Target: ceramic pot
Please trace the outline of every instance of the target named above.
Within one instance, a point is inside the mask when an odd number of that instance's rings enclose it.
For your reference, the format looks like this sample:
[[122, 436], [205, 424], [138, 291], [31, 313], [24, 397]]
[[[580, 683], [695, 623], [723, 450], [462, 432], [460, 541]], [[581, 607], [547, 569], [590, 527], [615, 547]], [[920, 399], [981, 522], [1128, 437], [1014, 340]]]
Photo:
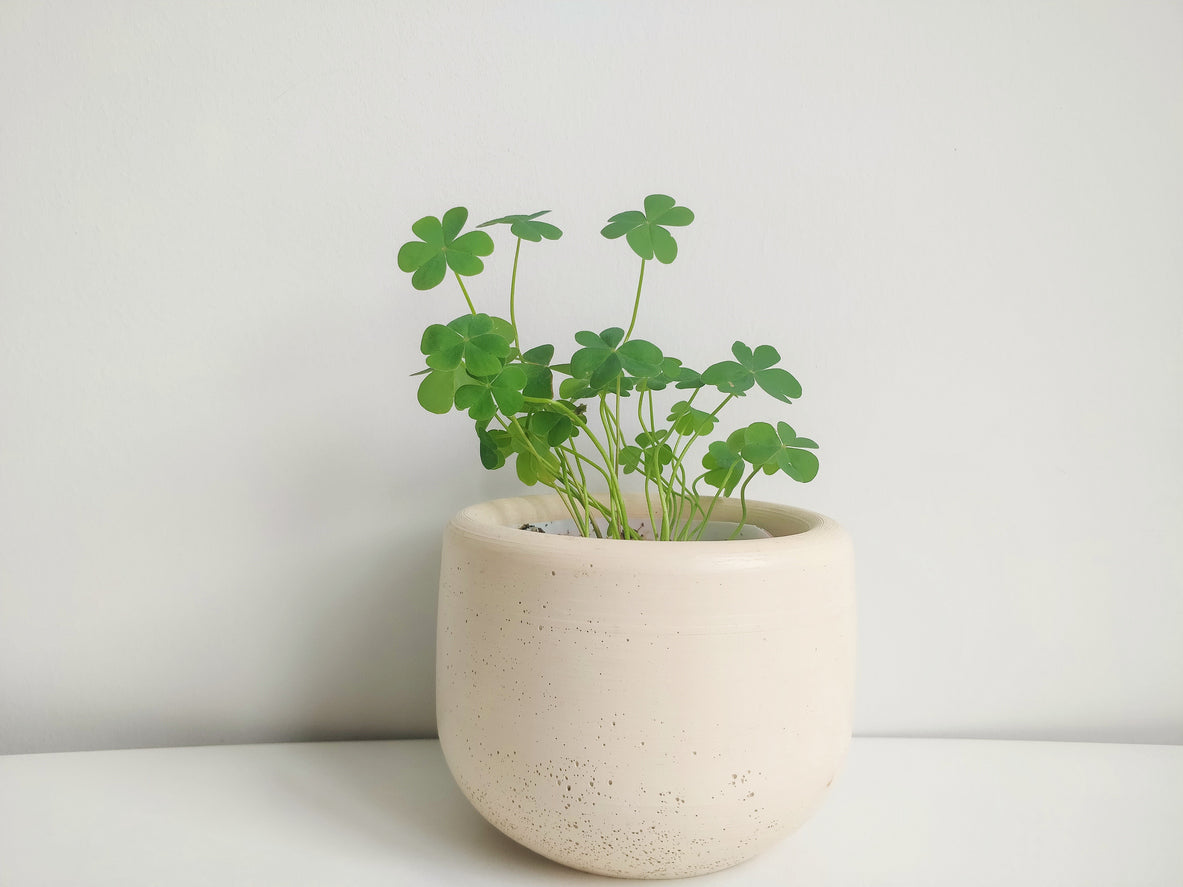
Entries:
[[[566, 516], [557, 496], [500, 499], [466, 508], [454, 517], [445, 532], [441, 571], [437, 647], [437, 708], [439, 736], [448, 765], [463, 793], [489, 822], [524, 846], [572, 868], [616, 877], [675, 878], [716, 871], [753, 856], [806, 821], [834, 780], [849, 744], [855, 651], [855, 610], [852, 548], [845, 532], [828, 517], [794, 508], [749, 501], [749, 521], [769, 531], [769, 538], [717, 542], [649, 542], [576, 538], [523, 531], [518, 527]], [[714, 512], [721, 520], [738, 520], [738, 502], [721, 501]]]

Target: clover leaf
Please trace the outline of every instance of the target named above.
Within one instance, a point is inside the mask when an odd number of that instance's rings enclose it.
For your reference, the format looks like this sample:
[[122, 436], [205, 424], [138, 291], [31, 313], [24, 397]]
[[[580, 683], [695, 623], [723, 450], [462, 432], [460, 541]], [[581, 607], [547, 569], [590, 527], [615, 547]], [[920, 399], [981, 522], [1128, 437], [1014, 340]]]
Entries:
[[488, 430], [483, 423], [478, 422], [476, 428], [479, 444], [479, 452], [482, 465], [489, 470], [495, 470], [505, 465], [508, 455], [512, 450], [509, 432], [499, 429]]
[[467, 409], [471, 418], [478, 421], [489, 421], [499, 411], [508, 416], [521, 410], [524, 404], [522, 392], [527, 380], [525, 371], [518, 365], [505, 366], [495, 377], [484, 379], [472, 379], [470, 383], [458, 387], [455, 393], [454, 401], [457, 409]]
[[468, 210], [463, 207], [455, 207], [445, 212], [442, 219], [432, 216], [423, 217], [412, 225], [412, 231], [420, 240], [406, 242], [399, 250], [397, 260], [399, 268], [405, 272], [413, 272], [412, 285], [416, 290], [429, 290], [441, 283], [450, 267], [457, 275], [470, 276], [480, 273], [485, 266], [479, 257], [491, 255], [494, 248], [493, 241], [486, 232], [472, 231], [457, 237], [468, 217]]
[[744, 469], [744, 459], [724, 441], [714, 441], [709, 445], [707, 453], [703, 456], [702, 463], [707, 472], [703, 477], [704, 482], [721, 490], [724, 495], [730, 495], [742, 477]]
[[644, 211], [627, 211], [612, 216], [600, 234], [609, 239], [616, 239], [623, 235], [634, 252], [643, 259], [650, 260], [655, 257], [664, 264], [672, 263], [677, 255], [677, 243], [666, 227], [673, 226], [679, 227], [689, 225], [694, 219], [694, 213], [686, 207], [678, 206], [673, 198], [665, 195], [656, 194], [645, 197]]
[[663, 390], [680, 377], [682, 369], [682, 364], [680, 360], [670, 357], [663, 357], [660, 363], [659, 372], [655, 375], [644, 375], [637, 378], [637, 389], [643, 391], [658, 391]]
[[550, 362], [554, 354], [554, 345], [546, 344], [531, 349], [521, 354], [521, 365], [527, 375], [527, 383], [523, 392], [527, 396], [548, 399], [553, 398], [553, 373]]
[[[517, 454], [515, 466], [519, 479], [530, 487], [539, 481], [550, 484], [561, 470], [560, 462], [551, 449], [566, 439], [563, 435], [568, 429], [563, 426], [567, 418], [548, 413], [532, 414], [524, 423], [513, 423], [509, 430], [512, 450]], [[574, 433], [573, 424], [569, 430]], [[550, 443], [552, 439], [557, 443]]]
[[636, 441], [643, 454], [643, 472], [649, 479], [657, 479], [661, 474], [663, 468], [674, 460], [675, 456], [673, 450], [666, 442], [670, 434], [670, 429], [663, 429], [653, 432], [643, 432], [636, 437]]
[[556, 240], [562, 236], [562, 231], [551, 223], [537, 221], [538, 217], [549, 212], [549, 209], [528, 215], [524, 214], [510, 215], [484, 222], [477, 226], [481, 228], [497, 224], [508, 224], [512, 235], [527, 241], [538, 242], [543, 239]]
[[652, 378], [660, 376], [662, 370], [663, 356], [659, 348], [648, 341], [637, 339], [624, 340], [624, 330], [618, 327], [611, 327], [598, 334], [586, 330], [576, 333], [575, 338], [578, 343], [584, 346], [573, 354], [570, 364], [571, 373], [574, 378], [586, 381], [586, 385], [594, 391], [602, 390], [619, 378], [624, 369], [635, 377]]
[[452, 370], [463, 365], [472, 376], [492, 376], [499, 372], [509, 356], [512, 347], [513, 327], [507, 321], [484, 314], [470, 314], [461, 316], [445, 325], [433, 324], [426, 329], [421, 340], [421, 351], [426, 357], [427, 366], [435, 370]]
[[578, 430], [575, 424], [568, 416], [558, 413], [546, 411], [540, 411], [531, 414], [524, 424], [527, 433], [535, 444], [535, 449], [542, 450], [559, 446], [578, 434]]
[[718, 420], [716, 416], [695, 408], [687, 401], [680, 401], [672, 406], [667, 421], [672, 422], [674, 431], [681, 435], [705, 435], [711, 432]]
[[802, 392], [799, 382], [786, 370], [773, 367], [780, 359], [780, 355], [772, 346], [762, 345], [753, 350], [740, 341], [736, 341], [731, 348], [736, 361], [723, 361], [712, 365], [700, 375], [705, 384], [713, 385], [723, 393], [742, 395], [755, 384], [775, 399], [791, 404], [791, 398], [800, 397]]
[[743, 460], [767, 474], [772, 474], [779, 470], [798, 482], [809, 482], [817, 475], [819, 468], [818, 457], [811, 451], [819, 446], [808, 438], [799, 438], [791, 426], [784, 422], [779, 422], [775, 429], [768, 422], [756, 422], [732, 434], [727, 441], [728, 448], [739, 452]]
[[461, 385], [470, 383], [471, 378], [461, 366], [451, 370], [427, 370], [417, 390], [417, 400], [424, 409], [437, 414], [445, 414], [452, 409], [456, 389]]

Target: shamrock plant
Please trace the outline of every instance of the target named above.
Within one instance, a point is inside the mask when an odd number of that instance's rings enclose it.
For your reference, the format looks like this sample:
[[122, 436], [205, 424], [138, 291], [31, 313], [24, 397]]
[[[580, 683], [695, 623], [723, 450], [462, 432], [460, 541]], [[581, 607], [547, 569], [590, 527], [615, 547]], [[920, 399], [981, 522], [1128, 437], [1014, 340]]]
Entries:
[[[810, 482], [818, 472], [817, 445], [784, 422], [757, 421], [711, 441], [727, 403], [756, 389], [785, 405], [801, 395], [801, 384], [780, 364], [780, 354], [770, 345], [732, 344], [731, 357], [696, 372], [645, 339], [634, 338], [647, 262], [672, 263], [679, 248], [669, 229], [691, 225], [695, 215], [667, 195], [646, 196], [642, 209], [614, 214], [600, 233], [609, 240], [623, 237], [641, 262], [629, 326], [575, 332], [576, 347], [567, 363], [554, 363], [555, 347], [546, 343], [524, 349], [516, 325], [516, 288], [522, 244], [560, 240], [562, 230], [541, 218], [547, 211], [502, 216], [477, 225], [477, 229], [506, 225], [516, 241], [508, 295], [508, 319], [477, 311], [463, 279], [481, 274], [495, 243], [483, 229], [463, 232], [469, 211], [455, 206], [440, 217], [426, 216], [410, 226], [417, 238], [399, 248], [398, 264], [418, 291], [434, 289], [452, 273], [469, 311], [445, 324], [430, 324], [420, 342], [427, 367], [419, 372], [418, 402], [431, 413], [466, 412], [474, 424], [481, 463], [490, 470], [513, 463], [519, 478], [528, 485], [543, 484], [558, 493], [582, 534], [637, 540], [623, 497], [624, 476], [639, 476], [655, 538], [663, 540], [700, 539], [720, 498], [739, 490], [742, 517], [733, 535], [738, 535], [747, 517], [747, 488], [755, 476], [783, 473], [800, 482]], [[706, 444], [697, 468], [690, 455], [693, 446]], [[668, 404], [659, 410], [658, 393]]]

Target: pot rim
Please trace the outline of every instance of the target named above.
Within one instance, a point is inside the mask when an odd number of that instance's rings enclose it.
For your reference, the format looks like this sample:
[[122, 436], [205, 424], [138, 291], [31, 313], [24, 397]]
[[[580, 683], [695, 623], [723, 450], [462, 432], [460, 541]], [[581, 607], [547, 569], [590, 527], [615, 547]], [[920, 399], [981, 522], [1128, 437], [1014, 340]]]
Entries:
[[[538, 551], [570, 550], [571, 545], [584, 550], [618, 551], [628, 543], [624, 540], [528, 532], [519, 528], [524, 524], [566, 519], [570, 517], [557, 493], [500, 498], [470, 505], [457, 512], [450, 521], [449, 528], [466, 536], [504, 545], [512, 545]], [[845, 532], [836, 521], [821, 513], [786, 505], [748, 499], [748, 523], [758, 526], [772, 534], [765, 538], [703, 541], [645, 541], [636, 543], [656, 555], [658, 551], [686, 556], [693, 554], [766, 555], [773, 551], [847, 539]], [[712, 521], [738, 521], [742, 511], [739, 499], [719, 498], [712, 515]], [[647, 519], [648, 513], [643, 493], [626, 493], [623, 498], [630, 513]], [[712, 497], [700, 497], [705, 504]]]

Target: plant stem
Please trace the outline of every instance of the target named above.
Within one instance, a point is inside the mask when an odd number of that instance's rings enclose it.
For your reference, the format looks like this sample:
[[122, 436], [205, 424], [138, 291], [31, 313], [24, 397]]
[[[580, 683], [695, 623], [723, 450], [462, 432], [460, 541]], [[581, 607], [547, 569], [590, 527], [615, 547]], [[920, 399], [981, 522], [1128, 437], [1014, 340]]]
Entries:
[[640, 272], [634, 304], [630, 324], [622, 342], [629, 340], [637, 319], [645, 268], [646, 260], [642, 258], [641, 263]]
[[738, 536], [746, 523], [747, 517], [746, 488], [759, 471], [759, 467], [754, 467], [752, 471], [745, 480], [741, 486], [740, 492], [741, 512], [740, 520], [729, 538], [734, 539]]
[[509, 304], [510, 322], [514, 329], [514, 343], [520, 355], [521, 350], [518, 332], [516, 323], [515, 308], [516, 279], [521, 242], [520, 236], [516, 243], [511, 279], [510, 297]]
[[454, 271], [454, 275], [459, 285], [470, 310], [470, 313], [474, 315], [478, 313], [476, 310], [459, 274]]

